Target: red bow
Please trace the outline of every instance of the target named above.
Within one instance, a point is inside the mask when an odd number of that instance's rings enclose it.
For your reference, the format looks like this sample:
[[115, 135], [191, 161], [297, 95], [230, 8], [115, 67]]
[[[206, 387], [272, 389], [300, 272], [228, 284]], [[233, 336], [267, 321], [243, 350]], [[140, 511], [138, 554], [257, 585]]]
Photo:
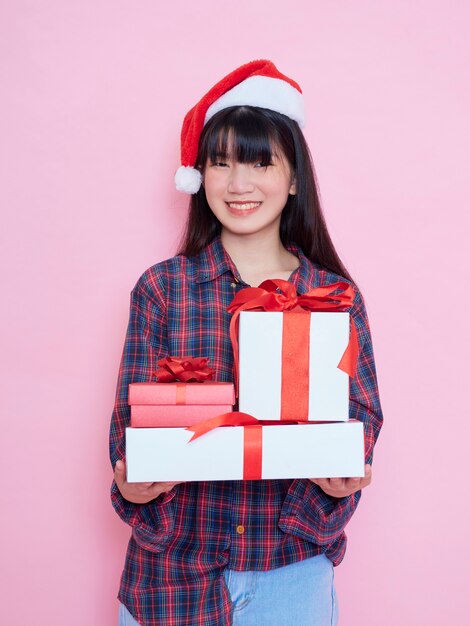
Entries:
[[215, 370], [207, 366], [209, 359], [206, 357], [192, 358], [194, 357], [173, 357], [169, 356], [158, 361], [159, 368], [152, 374], [156, 377], [158, 382], [166, 383], [171, 382], [180, 381], [184, 383], [191, 382], [203, 382], [206, 380], [211, 380]]
[[[303, 295], [297, 295], [294, 285], [287, 281], [281, 279], [265, 280], [258, 288], [245, 288], [237, 293], [227, 310], [233, 314], [230, 324], [230, 336], [234, 352], [235, 382], [238, 395], [238, 321], [239, 315], [242, 311], [255, 310], [278, 312], [297, 310], [307, 310], [319, 312], [347, 311], [353, 304], [355, 293], [351, 285], [343, 281], [334, 283], [327, 286], [315, 288]], [[351, 316], [351, 329], [349, 343], [337, 367], [347, 373], [351, 378], [355, 376], [358, 352], [358, 342], [356, 326]], [[338, 294], [332, 294], [337, 290], [343, 290]]]

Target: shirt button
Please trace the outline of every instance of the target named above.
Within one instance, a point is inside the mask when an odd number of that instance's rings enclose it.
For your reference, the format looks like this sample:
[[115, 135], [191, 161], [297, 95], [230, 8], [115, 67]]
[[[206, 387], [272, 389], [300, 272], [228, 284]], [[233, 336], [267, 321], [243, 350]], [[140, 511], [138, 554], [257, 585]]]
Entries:
[[236, 288], [236, 283], [234, 282], [231, 283], [231, 288], [234, 289]]
[[242, 525], [238, 525], [236, 528], [236, 532], [241, 535], [242, 534], [245, 532], [245, 527]]

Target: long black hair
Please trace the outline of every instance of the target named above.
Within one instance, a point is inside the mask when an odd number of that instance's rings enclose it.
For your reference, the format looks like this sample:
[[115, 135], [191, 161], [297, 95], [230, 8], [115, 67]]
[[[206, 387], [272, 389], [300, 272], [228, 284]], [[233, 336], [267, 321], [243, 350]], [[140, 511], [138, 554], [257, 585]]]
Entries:
[[[227, 155], [227, 146], [230, 141], [233, 158], [242, 163], [270, 162], [273, 152], [281, 151], [289, 163], [296, 181], [296, 194], [289, 196], [281, 215], [280, 236], [282, 245], [297, 244], [308, 258], [322, 267], [352, 281], [351, 277], [339, 257], [329, 235], [321, 207], [316, 178], [310, 152], [304, 137], [297, 123], [286, 116], [268, 109], [249, 106], [235, 106], [224, 109], [213, 116], [204, 128], [200, 138], [196, 167], [203, 172], [206, 163]], [[203, 186], [191, 197], [187, 222], [178, 253], [187, 256], [194, 256], [203, 250], [221, 231], [221, 225], [209, 207]]]

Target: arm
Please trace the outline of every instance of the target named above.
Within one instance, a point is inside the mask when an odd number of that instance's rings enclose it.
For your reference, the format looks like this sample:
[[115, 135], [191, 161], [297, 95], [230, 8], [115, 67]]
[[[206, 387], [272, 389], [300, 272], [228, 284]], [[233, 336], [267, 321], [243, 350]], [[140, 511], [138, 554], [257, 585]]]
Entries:
[[130, 408], [128, 404], [128, 385], [132, 382], [144, 382], [150, 380], [158, 359], [167, 355], [167, 331], [165, 305], [161, 290], [156, 289], [145, 273], [131, 292], [130, 314], [117, 385], [115, 404], [111, 420], [109, 446], [111, 463], [115, 471], [115, 477], [111, 489], [111, 498], [113, 506], [121, 519], [132, 527], [134, 538], [144, 548], [155, 551], [163, 549], [166, 539], [170, 537], [173, 531], [173, 518], [171, 501], [176, 492], [170, 484], [161, 489], [155, 484], [129, 484], [125, 479], [125, 428], [130, 424]]
[[[318, 484], [307, 479], [293, 480], [281, 512], [279, 525], [282, 530], [319, 545], [328, 545], [339, 537], [353, 514], [361, 497], [361, 490], [356, 491], [347, 496], [338, 498], [324, 492]], [[372, 343], [367, 315], [362, 297], [358, 291], [351, 311], [357, 327], [360, 344], [360, 350], [356, 377], [351, 382], [349, 415], [351, 419], [358, 419], [364, 423], [365, 443], [365, 464], [372, 464], [374, 446], [379, 434], [383, 420], [378, 391]], [[368, 484], [369, 480], [361, 484]]]

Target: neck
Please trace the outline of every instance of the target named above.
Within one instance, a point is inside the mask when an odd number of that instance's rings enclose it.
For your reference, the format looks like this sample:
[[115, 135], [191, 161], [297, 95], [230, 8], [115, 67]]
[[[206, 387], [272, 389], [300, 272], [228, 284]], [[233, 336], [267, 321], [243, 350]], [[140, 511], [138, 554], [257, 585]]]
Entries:
[[238, 270], [243, 279], [256, 275], [267, 275], [275, 272], [292, 271], [298, 264], [298, 259], [283, 247], [278, 231], [275, 237], [272, 236], [268, 237], [258, 233], [251, 235], [246, 235], [240, 236], [223, 230], [221, 236], [222, 243]]

